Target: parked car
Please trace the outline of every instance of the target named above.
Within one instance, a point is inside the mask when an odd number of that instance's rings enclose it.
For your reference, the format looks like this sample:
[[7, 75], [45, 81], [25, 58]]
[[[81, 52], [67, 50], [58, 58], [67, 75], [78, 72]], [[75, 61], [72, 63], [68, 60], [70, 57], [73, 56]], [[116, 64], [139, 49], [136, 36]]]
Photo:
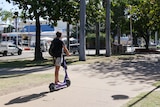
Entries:
[[41, 40], [40, 45], [41, 50], [42, 52], [46, 52], [48, 49], [48, 45], [47, 41], [43, 40]]
[[4, 41], [0, 43], [0, 54], [4, 55], [2, 56], [7, 56], [9, 54], [13, 55], [16, 54], [21, 55], [22, 53], [22, 49], [17, 46], [11, 42], [8, 42]]
[[70, 52], [74, 54], [77, 52], [78, 54], [79, 52], [79, 43], [74, 43], [76, 44], [70, 44]]
[[[79, 45], [78, 40], [72, 37], [73, 38], [68, 39], [70, 40], [70, 52], [74, 54], [77, 52], [78, 54], [79, 52]], [[67, 38], [65, 37], [63, 38], [62, 39], [62, 40], [67, 47]]]
[[[40, 48], [42, 52], [44, 52], [48, 51], [50, 45], [46, 42], [48, 41], [42, 40], [40, 42]], [[35, 41], [31, 41], [31, 42], [30, 46], [34, 48], [35, 48]]]

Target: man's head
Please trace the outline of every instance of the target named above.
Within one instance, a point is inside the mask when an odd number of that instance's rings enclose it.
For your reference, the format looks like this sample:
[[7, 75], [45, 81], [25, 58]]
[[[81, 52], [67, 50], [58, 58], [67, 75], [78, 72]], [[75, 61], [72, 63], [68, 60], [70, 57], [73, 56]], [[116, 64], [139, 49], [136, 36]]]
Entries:
[[61, 38], [62, 34], [61, 32], [57, 31], [56, 34], [57, 38]]

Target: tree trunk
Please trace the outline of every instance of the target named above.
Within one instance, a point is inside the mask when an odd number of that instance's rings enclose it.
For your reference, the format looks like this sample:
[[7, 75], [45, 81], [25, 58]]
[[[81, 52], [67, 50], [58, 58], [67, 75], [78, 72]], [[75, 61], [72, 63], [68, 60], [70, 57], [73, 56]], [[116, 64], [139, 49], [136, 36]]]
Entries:
[[40, 26], [41, 28], [40, 24], [39, 15], [37, 15], [36, 18], [36, 37], [35, 50], [35, 55], [34, 59], [35, 61], [44, 60], [43, 55], [42, 57], [42, 52], [40, 46], [40, 37], [41, 33], [40, 30], [41, 32], [40, 28], [41, 30]]
[[150, 37], [151, 35], [149, 30], [146, 30], [146, 37], [145, 35], [146, 39], [146, 49], [149, 50], [150, 41]]
[[151, 35], [147, 34], [146, 39], [146, 49], [149, 50], [149, 46], [150, 36]]
[[96, 22], [96, 55], [100, 56], [99, 55], [100, 53], [100, 23], [98, 22]]
[[118, 40], [118, 44], [120, 44], [121, 33], [121, 29], [118, 24], [117, 32]]
[[111, 50], [110, 37], [110, 0], [106, 0], [106, 57], [110, 57], [111, 55]]
[[86, 46], [85, 31], [86, 17], [85, 18], [86, 14], [86, 0], [80, 0], [80, 46], [79, 51], [80, 49], [79, 54], [79, 60], [82, 61], [86, 61], [86, 52], [85, 54]]

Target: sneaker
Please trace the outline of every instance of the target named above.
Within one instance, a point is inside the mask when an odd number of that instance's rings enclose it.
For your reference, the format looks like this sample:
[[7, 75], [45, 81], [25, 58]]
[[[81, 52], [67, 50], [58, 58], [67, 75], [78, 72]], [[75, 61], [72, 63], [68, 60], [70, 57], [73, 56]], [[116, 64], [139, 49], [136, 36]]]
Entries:
[[58, 81], [58, 82], [54, 84], [59, 85], [63, 83]]

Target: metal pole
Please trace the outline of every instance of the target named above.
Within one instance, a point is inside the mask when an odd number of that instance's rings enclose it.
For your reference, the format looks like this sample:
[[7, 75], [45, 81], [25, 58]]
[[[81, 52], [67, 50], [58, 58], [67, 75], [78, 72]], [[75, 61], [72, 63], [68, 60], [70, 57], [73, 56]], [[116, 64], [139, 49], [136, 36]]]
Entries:
[[110, 38], [110, 0], [106, 0], [106, 57], [110, 57], [111, 55], [111, 51]]
[[100, 55], [100, 22], [96, 22], [96, 55]]
[[[16, 17], [16, 32], [18, 32], [18, 14]], [[18, 35], [17, 33], [16, 40], [16, 44], [18, 47]]]
[[155, 44], [158, 45], [158, 31], [156, 31], [155, 34]]
[[0, 29], [0, 43], [2, 40], [2, 31]]
[[130, 35], [132, 38], [132, 16], [130, 16]]
[[68, 22], [67, 24], [67, 47], [70, 52], [70, 26]]
[[[18, 32], [18, 12], [16, 12], [18, 11], [14, 12], [15, 18], [15, 32]], [[18, 47], [18, 35], [17, 33], [16, 40], [16, 44]]]
[[86, 18], [85, 14], [86, 16], [86, 0], [80, 0], [80, 44], [79, 59], [81, 61], [85, 61], [86, 59], [86, 52], [85, 54], [86, 47], [85, 32], [85, 28]]
[[77, 44], [79, 42], [78, 33], [78, 22], [76, 25], [76, 34]]

